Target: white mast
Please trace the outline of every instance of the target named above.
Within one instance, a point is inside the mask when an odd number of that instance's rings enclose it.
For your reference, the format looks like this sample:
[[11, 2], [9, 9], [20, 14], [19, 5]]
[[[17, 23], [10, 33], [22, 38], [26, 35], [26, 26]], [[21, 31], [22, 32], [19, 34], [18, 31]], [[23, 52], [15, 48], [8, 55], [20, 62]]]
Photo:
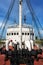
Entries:
[[19, 0], [19, 33], [20, 41], [19, 48], [22, 49], [22, 0]]

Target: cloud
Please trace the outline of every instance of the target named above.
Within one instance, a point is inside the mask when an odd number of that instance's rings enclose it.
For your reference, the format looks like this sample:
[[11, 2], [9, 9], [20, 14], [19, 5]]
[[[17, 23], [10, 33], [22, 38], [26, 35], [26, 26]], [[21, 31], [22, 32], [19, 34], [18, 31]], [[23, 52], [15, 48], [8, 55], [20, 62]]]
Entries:
[[0, 22], [0, 27], [1, 29], [2, 22]]
[[40, 30], [40, 33], [43, 34], [43, 30]]

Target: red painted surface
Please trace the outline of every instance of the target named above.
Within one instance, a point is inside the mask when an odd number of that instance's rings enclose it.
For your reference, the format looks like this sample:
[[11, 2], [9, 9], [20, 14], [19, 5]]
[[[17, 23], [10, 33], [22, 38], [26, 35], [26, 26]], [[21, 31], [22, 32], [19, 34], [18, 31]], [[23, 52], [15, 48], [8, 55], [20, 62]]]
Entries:
[[[9, 60], [5, 62], [5, 55], [0, 55], [0, 65], [10, 65], [10, 61]], [[34, 64], [35, 65], [43, 65], [43, 60], [36, 61], [35, 59]], [[25, 64], [19, 64], [22, 65], [27, 65]], [[42, 54], [43, 56], [43, 53]]]
[[[5, 55], [1, 55], [0, 53], [0, 65], [10, 65], [10, 61], [8, 60], [9, 61], [5, 61]], [[38, 61], [35, 60], [34, 62], [34, 65], [43, 65], [43, 59], [42, 59]], [[43, 57], [43, 52], [42, 55], [37, 55]], [[9, 48], [13, 50], [12, 46], [11, 48], [10, 46]], [[19, 64], [22, 65], [27, 65], [25, 64]]]
[[10, 64], [9, 60], [5, 62], [5, 55], [0, 55], [0, 65], [10, 65]]

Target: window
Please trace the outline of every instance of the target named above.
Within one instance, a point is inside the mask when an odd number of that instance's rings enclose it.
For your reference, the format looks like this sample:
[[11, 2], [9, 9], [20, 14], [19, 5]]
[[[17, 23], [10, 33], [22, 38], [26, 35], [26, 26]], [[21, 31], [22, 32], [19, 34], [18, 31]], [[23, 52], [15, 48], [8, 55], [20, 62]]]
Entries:
[[30, 33], [30, 35], [34, 35], [34, 33]]
[[21, 34], [24, 35], [24, 33]]
[[28, 34], [29, 36], [29, 33]]
[[34, 33], [33, 34], [34, 36]]
[[13, 33], [12, 34], [13, 36]]
[[13, 34], [16, 35], [16, 33]]
[[8, 36], [8, 33], [7, 34]]
[[16, 34], [19, 35], [19, 33]]
[[9, 34], [10, 36], [10, 33]]

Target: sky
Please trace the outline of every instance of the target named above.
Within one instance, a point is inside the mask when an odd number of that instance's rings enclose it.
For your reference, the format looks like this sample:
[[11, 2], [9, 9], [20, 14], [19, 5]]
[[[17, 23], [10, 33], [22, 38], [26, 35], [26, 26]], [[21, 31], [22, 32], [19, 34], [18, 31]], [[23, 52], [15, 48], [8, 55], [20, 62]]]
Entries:
[[[38, 18], [43, 28], [43, 0], [30, 0], [30, 2], [32, 6], [32, 7], [34, 10], [34, 11]], [[3, 25], [1, 29], [1, 27], [2, 23], [5, 18], [7, 12], [10, 5], [11, 0], [0, 0], [0, 31], [3, 27]], [[15, 24], [15, 20], [18, 25], [19, 20], [19, 13], [18, 2], [19, 4], [18, 0], [15, 0], [15, 4], [14, 5], [11, 13], [8, 21], [7, 25], [11, 24]], [[22, 8], [23, 6], [22, 11], [22, 23], [24, 23], [24, 17], [26, 14], [26, 24], [31, 24], [32, 23], [32, 19], [30, 13], [30, 12], [27, 5], [26, 0], [23, 0]], [[43, 34], [43, 30], [41, 30], [42, 32]], [[4, 23], [3, 24], [4, 26]]]

